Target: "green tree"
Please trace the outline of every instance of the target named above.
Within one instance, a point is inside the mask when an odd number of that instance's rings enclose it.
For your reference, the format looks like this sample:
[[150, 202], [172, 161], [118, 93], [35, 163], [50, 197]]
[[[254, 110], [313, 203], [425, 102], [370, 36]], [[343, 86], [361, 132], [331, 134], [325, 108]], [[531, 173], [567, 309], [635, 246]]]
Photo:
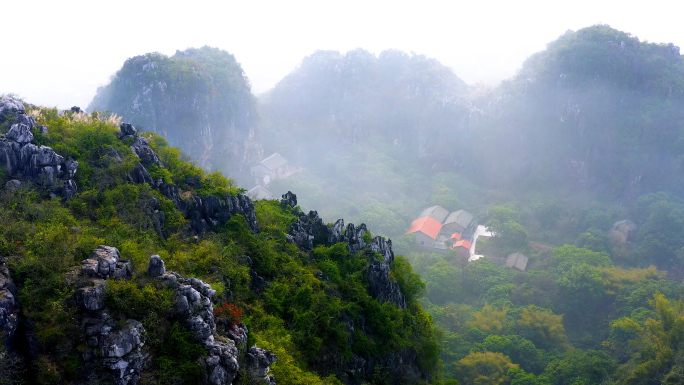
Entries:
[[460, 379], [464, 384], [483, 385], [498, 385], [510, 383], [510, 379], [507, 374], [510, 369], [519, 367], [512, 363], [509, 358], [500, 353], [490, 352], [474, 352], [457, 362], [457, 369]]
[[523, 309], [517, 322], [517, 326], [525, 338], [533, 342], [535, 346], [546, 349], [553, 348], [558, 348], [562, 350], [568, 348], [567, 338], [562, 321], [562, 316], [553, 314], [550, 310], [533, 306], [529, 306]]

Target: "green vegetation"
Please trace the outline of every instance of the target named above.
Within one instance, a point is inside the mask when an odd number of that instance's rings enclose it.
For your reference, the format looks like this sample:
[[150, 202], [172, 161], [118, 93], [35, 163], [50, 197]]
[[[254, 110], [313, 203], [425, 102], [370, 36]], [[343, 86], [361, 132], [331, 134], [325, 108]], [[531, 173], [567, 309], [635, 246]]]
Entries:
[[[351, 359], [353, 354], [365, 359], [379, 358], [406, 350], [416, 353], [421, 371], [434, 373], [439, 352], [431, 319], [417, 302], [424, 286], [407, 261], [399, 256], [391, 268], [391, 276], [407, 294], [406, 310], [370, 297], [367, 270], [370, 261], [381, 256], [364, 253], [349, 256], [345, 244], [316, 247], [311, 258], [286, 240], [287, 227], [296, 218], [294, 209], [284, 209], [277, 200], [256, 202], [257, 223], [262, 232], [253, 235], [242, 216], [237, 215], [213, 231], [195, 237], [184, 218], [171, 202], [148, 184], [132, 184], [127, 180], [136, 160], [125, 142], [118, 139], [116, 121], [103, 114], [79, 115], [47, 109], [33, 109], [39, 123], [49, 126], [49, 135], [35, 133], [40, 144], [50, 146], [80, 163], [77, 175], [78, 196], [68, 201], [52, 198], [28, 182], [18, 192], [0, 191], [0, 255], [5, 255], [17, 288], [23, 313], [34, 322], [40, 356], [31, 362], [27, 381], [49, 384], [76, 381], [83, 364], [81, 354], [87, 346], [80, 324], [81, 314], [73, 303], [74, 289], [79, 278], [72, 272], [100, 244], [116, 246], [124, 259], [130, 259], [137, 274], [131, 281], [107, 280], [106, 303], [113, 318], [123, 324], [128, 318], [142, 322], [153, 363], [141, 380], [145, 383], [173, 384], [202, 382], [204, 367], [196, 360], [206, 352], [172, 316], [174, 305], [172, 291], [144, 274], [151, 254], [160, 254], [167, 268], [188, 277], [199, 277], [216, 289], [217, 316], [248, 324], [250, 341], [279, 355], [271, 371], [281, 383], [338, 384], [339, 365]], [[234, 195], [242, 191], [218, 172], [209, 174], [178, 157], [180, 152], [154, 133], [143, 133], [166, 167], [151, 167], [151, 174], [178, 185], [181, 198], [193, 195]], [[254, 272], [270, 282], [261, 295], [250, 289], [250, 268], [244, 255], [248, 255]], [[154, 201], [163, 212], [167, 223], [162, 233], [153, 228], [149, 214]], [[3, 356], [1, 361], [9, 370], [15, 370], [14, 356]], [[112, 148], [122, 157], [121, 163], [110, 158]], [[349, 329], [349, 321], [366, 326]]]

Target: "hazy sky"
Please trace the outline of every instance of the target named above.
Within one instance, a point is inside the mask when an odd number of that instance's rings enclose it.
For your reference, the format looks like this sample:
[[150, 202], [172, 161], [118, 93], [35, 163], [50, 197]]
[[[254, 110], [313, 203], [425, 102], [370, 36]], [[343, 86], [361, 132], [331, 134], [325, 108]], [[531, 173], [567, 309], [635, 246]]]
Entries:
[[684, 27], [676, 1], [577, 1], [480, 1], [379, 1], [367, 0], [324, 1], [255, 1], [154, 1], [138, 0], [96, 1], [24, 0], [2, 5], [2, 47], [0, 55], [0, 94], [15, 93], [32, 103], [67, 108], [76, 105], [85, 108], [95, 94], [97, 87], [106, 84], [127, 58], [153, 51], [171, 55], [178, 49], [208, 45], [224, 49], [235, 55], [251, 81], [254, 94], [266, 91], [297, 66], [303, 58], [318, 49], [345, 51], [360, 47], [377, 54], [392, 48], [436, 58], [470, 84], [480, 81], [493, 84], [514, 74], [526, 57], [537, 51], [569, 29], [575, 30], [598, 23], [606, 24], [639, 37], [641, 41], [670, 42], [684, 47]]

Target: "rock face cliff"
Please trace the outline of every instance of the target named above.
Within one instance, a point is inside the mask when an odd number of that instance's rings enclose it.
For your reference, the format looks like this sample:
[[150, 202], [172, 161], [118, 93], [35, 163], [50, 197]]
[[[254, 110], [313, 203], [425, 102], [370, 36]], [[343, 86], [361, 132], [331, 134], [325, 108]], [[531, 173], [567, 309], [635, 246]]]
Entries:
[[[83, 354], [84, 368], [78, 373], [82, 384], [99, 379], [107, 382], [112, 381], [118, 385], [133, 385], [138, 383], [144, 371], [152, 366], [152, 355], [145, 342], [147, 334], [142, 323], [136, 319], [116, 320], [106, 305], [106, 279], [131, 280], [135, 278], [130, 261], [121, 259], [119, 250], [113, 247], [100, 245], [94, 250], [90, 258], [84, 260], [80, 269], [73, 272], [70, 282], [79, 286], [74, 299], [81, 309], [79, 316], [81, 326], [88, 348]], [[223, 335], [217, 333], [213, 302], [216, 291], [208, 284], [197, 278], [186, 278], [174, 272], [166, 271], [163, 260], [157, 255], [152, 255], [146, 275], [173, 291], [172, 299], [174, 306], [169, 317], [179, 321], [194, 338], [207, 351], [201, 360], [205, 372], [204, 383], [211, 385], [231, 384], [240, 373], [240, 365], [246, 366], [243, 374], [257, 383], [276, 384], [274, 377], [268, 374], [270, 365], [277, 360], [273, 353], [256, 347], [246, 348], [248, 328], [240, 322]]]
[[239, 176], [249, 164], [259, 159], [262, 152], [256, 128], [256, 108], [249, 84], [240, 66], [232, 55], [224, 51], [204, 46], [199, 49], [188, 49], [169, 57], [155, 53], [137, 56], [127, 60], [108, 85], [99, 89], [88, 109], [114, 112], [133, 124], [163, 135], [171, 145], [179, 147], [203, 168], [218, 170], [222, 169], [235, 176]]
[[[335, 224], [325, 225], [315, 210], [306, 214], [299, 212], [299, 217], [289, 226], [287, 237], [288, 241], [298, 246], [301, 250], [309, 252], [316, 246], [321, 245], [331, 246], [340, 243], [346, 244], [348, 254], [348, 258], [356, 258], [359, 253], [370, 256], [366, 272], [370, 295], [381, 303], [389, 303], [399, 308], [407, 308], [406, 299], [399, 286], [390, 275], [390, 265], [395, 259], [391, 241], [378, 236], [370, 239], [370, 233], [364, 224], [357, 226], [351, 223], [345, 227], [343, 219], [339, 219]], [[403, 349], [397, 352], [388, 352], [382, 357], [365, 357], [355, 354], [349, 359], [337, 361], [335, 370], [345, 383], [354, 384], [378, 374], [377, 368], [381, 367], [387, 377], [402, 383], [415, 383], [428, 380], [429, 376], [417, 363], [418, 359], [416, 352], [409, 349]], [[356, 322], [346, 316], [347, 330], [350, 334], [349, 344], [354, 345], [354, 331], [356, 327], [371, 335], [374, 334], [361, 319]], [[296, 194], [289, 192], [282, 196], [281, 205], [295, 208], [297, 204]]]
[[[236, 196], [228, 195], [219, 196], [211, 194], [203, 195], [191, 194], [184, 199], [180, 198], [179, 187], [172, 183], [166, 183], [159, 179], [154, 181], [146, 167], [155, 166], [162, 168], [166, 167], [151, 147], [147, 139], [138, 135], [137, 129], [128, 123], [121, 123], [119, 136], [121, 141], [131, 141], [131, 151], [139, 159], [129, 177], [130, 181], [137, 184], [146, 183], [152, 186], [173, 202], [175, 206], [190, 222], [190, 228], [197, 233], [202, 233], [222, 225], [235, 215], [240, 214], [244, 216], [252, 233], [257, 231], [256, 216], [253, 204], [246, 195], [240, 193]], [[158, 202], [152, 202], [149, 208], [149, 215], [155, 229], [159, 234], [164, 235], [164, 214], [158, 208]], [[111, 149], [102, 154], [116, 162], [121, 162], [121, 157], [115, 150]], [[201, 182], [189, 180], [189, 184], [195, 185]]]
[[[34, 145], [34, 137], [33, 130], [36, 126], [34, 117], [26, 115], [26, 110], [23, 103], [4, 96], [0, 101], [0, 127], [10, 127], [0, 138], [0, 161], [7, 176], [32, 182], [44, 189], [54, 196], [60, 196], [66, 199], [73, 198], [77, 191], [77, 186], [73, 179], [78, 167], [78, 162], [59, 155], [51, 147]], [[8, 188], [16, 188], [21, 186], [21, 181], [14, 179], [8, 182]], [[43, 133], [47, 133], [47, 129], [44, 125], [37, 128]]]

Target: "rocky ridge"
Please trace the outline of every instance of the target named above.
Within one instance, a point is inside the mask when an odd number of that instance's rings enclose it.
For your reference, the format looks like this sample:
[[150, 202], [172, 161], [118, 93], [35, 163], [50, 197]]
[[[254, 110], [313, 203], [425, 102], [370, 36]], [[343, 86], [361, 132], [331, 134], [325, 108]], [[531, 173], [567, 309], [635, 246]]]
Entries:
[[[77, 186], [73, 179], [78, 167], [78, 162], [71, 159], [66, 159], [47, 146], [38, 146], [33, 143], [34, 139], [33, 129], [36, 127], [35, 118], [26, 114], [25, 106], [19, 101], [3, 96], [0, 100], [0, 127], [9, 126], [9, 130], [4, 135], [0, 136], [0, 162], [4, 167], [8, 175], [14, 179], [8, 182], [6, 187], [11, 190], [21, 186], [20, 179], [26, 179], [48, 190], [52, 196], [57, 196], [67, 199], [73, 198], [77, 191]], [[41, 133], [47, 134], [47, 126], [38, 126]]]
[[[325, 225], [315, 210], [305, 214], [298, 210], [296, 194], [289, 192], [282, 196], [281, 205], [290, 206], [298, 217], [289, 227], [287, 237], [288, 241], [297, 245], [301, 250], [309, 252], [318, 245], [332, 246], [338, 243], [346, 243], [349, 258], [353, 258], [359, 253], [365, 253], [371, 257], [367, 272], [368, 283], [371, 296], [381, 302], [387, 302], [403, 309], [406, 308], [406, 299], [399, 286], [390, 276], [390, 264], [395, 260], [391, 241], [378, 236], [371, 238], [365, 224], [356, 226], [350, 222], [345, 228], [344, 220], [340, 219], [331, 225]], [[344, 383], [355, 384], [359, 378], [366, 378], [373, 375], [378, 367], [388, 368], [392, 378], [408, 383], [418, 383], [426, 377], [416, 364], [417, 360], [415, 352], [405, 349], [396, 352], [391, 352], [380, 358], [368, 357], [367, 359], [354, 354], [349, 360], [337, 362], [337, 369]], [[350, 344], [354, 344], [353, 338], [355, 327], [369, 334], [373, 335], [362, 320], [356, 322], [343, 314], [343, 319], [348, 325], [346, 329], [350, 336]]]
[[[345, 228], [343, 219], [339, 219], [331, 226], [326, 226], [316, 211], [310, 211], [308, 215], [294, 209], [298, 217], [289, 227], [287, 237], [288, 241], [295, 244], [304, 251], [310, 251], [316, 246], [322, 244], [329, 246], [342, 242], [347, 244], [348, 253], [352, 256], [360, 252], [368, 253], [371, 257], [371, 264], [368, 270], [368, 276], [372, 297], [382, 302], [389, 302], [401, 308], [406, 308], [406, 301], [397, 283], [390, 278], [390, 265], [394, 260], [391, 240], [386, 240], [378, 235], [370, 240], [370, 233], [364, 224], [357, 226], [350, 222]], [[281, 205], [296, 208], [297, 204], [296, 195], [289, 191], [282, 196]]]
[[[80, 278], [81, 286], [76, 291], [75, 300], [82, 310], [81, 327], [89, 349], [83, 355], [86, 369], [80, 374], [84, 381], [89, 382], [97, 379], [112, 380], [118, 385], [132, 385], [138, 383], [142, 373], [152, 365], [152, 356], [145, 344], [146, 332], [139, 320], [129, 319], [119, 323], [110, 316], [105, 299], [106, 279], [133, 279], [133, 273], [130, 261], [120, 259], [118, 249], [108, 246], [98, 246], [93, 252], [72, 275], [72, 282]], [[275, 384], [275, 379], [269, 374], [269, 367], [277, 358], [272, 352], [254, 346], [246, 350], [248, 328], [242, 323], [233, 325], [224, 336], [217, 333], [217, 320], [214, 314], [213, 300], [216, 293], [208, 284], [197, 278], [185, 278], [174, 272], [166, 271], [163, 260], [157, 255], [152, 255], [146, 276], [162, 281], [164, 285], [174, 290], [173, 298], [175, 305], [171, 317], [178, 320], [195, 338], [208, 353], [201, 359], [206, 371], [206, 384], [215, 385], [231, 384], [240, 373], [240, 364], [245, 366], [244, 374], [257, 383]], [[103, 377], [101, 367], [110, 375]]]
[[[131, 151], [140, 159], [129, 176], [129, 180], [134, 183], [147, 183], [161, 192], [164, 196], [173, 201], [176, 208], [183, 213], [184, 217], [189, 220], [191, 229], [197, 233], [202, 233], [225, 224], [235, 215], [240, 214], [245, 218], [251, 231], [257, 234], [256, 214], [253, 204], [249, 198], [243, 194], [218, 196], [211, 194], [201, 196], [193, 194], [185, 198], [181, 198], [181, 191], [177, 185], [170, 183], [165, 183], [160, 179], [154, 181], [147, 168], [153, 165], [164, 168], [164, 163], [150, 146], [147, 139], [137, 134], [135, 127], [127, 123], [120, 123], [120, 140], [132, 140]], [[158, 208], [158, 202], [152, 202], [149, 214], [157, 232], [163, 235], [164, 215]], [[104, 152], [114, 161], [121, 162], [121, 157], [112, 147]], [[202, 183], [198, 180], [186, 180], [187, 184], [198, 187]]]

